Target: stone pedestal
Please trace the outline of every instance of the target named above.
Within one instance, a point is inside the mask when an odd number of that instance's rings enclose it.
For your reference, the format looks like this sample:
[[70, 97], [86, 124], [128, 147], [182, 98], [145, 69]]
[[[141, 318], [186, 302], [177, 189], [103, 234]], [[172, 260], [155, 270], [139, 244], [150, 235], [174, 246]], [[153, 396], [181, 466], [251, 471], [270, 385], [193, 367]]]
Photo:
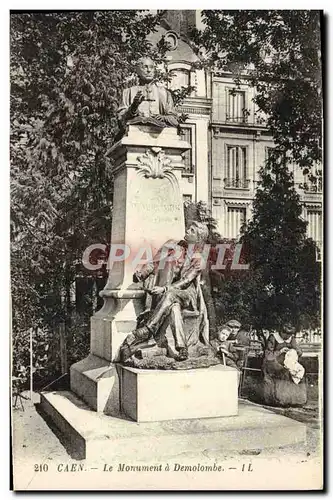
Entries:
[[[41, 393], [40, 411], [51, 421], [57, 435], [73, 458], [88, 460], [89, 467], [95, 460], [99, 467], [103, 462], [113, 464], [121, 463], [132, 464], [141, 461], [145, 464], [174, 460], [176, 455], [187, 464], [190, 459], [211, 464], [214, 453], [218, 451], [218, 460], [228, 455], [234, 456], [235, 450], [257, 454], [260, 450], [276, 448], [280, 454], [284, 452], [279, 448], [292, 445], [297, 447], [306, 441], [306, 425], [245, 401], [240, 401], [237, 419], [233, 416], [154, 422], [144, 422], [138, 423], [125, 418], [117, 418], [93, 411], [70, 391]], [[305, 454], [307, 450], [304, 446], [304, 461], [308, 459]]]
[[201, 368], [190, 370], [143, 370], [121, 366], [120, 387], [121, 412], [128, 417], [137, 422], [147, 422], [229, 416], [238, 415], [238, 373], [235, 368], [219, 365], [206, 368]]
[[112, 221], [111, 246], [109, 264], [109, 277], [105, 288], [101, 293], [104, 299], [104, 306], [91, 319], [91, 345], [89, 357], [71, 367], [71, 389], [97, 411], [102, 411], [110, 415], [119, 414], [119, 397], [106, 398], [106, 394], [116, 394], [118, 390], [116, 371], [112, 362], [116, 360], [120, 346], [126, 337], [136, 326], [136, 317], [143, 311], [145, 294], [138, 285], [132, 282], [133, 273], [137, 266], [150, 259], [158, 249], [169, 239], [182, 239], [185, 230], [182, 198], [179, 187], [179, 180], [184, 164], [182, 155], [191, 146], [179, 138], [176, 128], [156, 129], [150, 126], [130, 126], [127, 135], [114, 145], [108, 153], [114, 169], [114, 197]]

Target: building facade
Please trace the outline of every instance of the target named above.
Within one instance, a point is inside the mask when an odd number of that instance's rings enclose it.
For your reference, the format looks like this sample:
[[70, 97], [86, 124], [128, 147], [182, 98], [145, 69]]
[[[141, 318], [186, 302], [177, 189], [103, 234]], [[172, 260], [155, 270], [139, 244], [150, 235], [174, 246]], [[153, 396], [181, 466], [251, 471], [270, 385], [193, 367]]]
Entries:
[[[164, 37], [172, 49], [168, 53], [168, 65], [173, 75], [170, 88], [175, 89], [188, 86], [192, 88], [191, 94], [181, 103], [181, 111], [187, 114], [188, 118], [182, 126], [182, 135], [192, 146], [192, 150], [185, 154], [186, 168], [182, 176], [181, 185], [184, 201], [197, 202], [201, 200], [207, 203], [218, 223], [218, 229], [222, 236], [228, 238], [238, 238], [242, 223], [252, 217], [252, 205], [259, 177], [259, 170], [264, 164], [270, 149], [274, 147], [274, 143], [265, 124], [265, 117], [261, 115], [253, 102], [255, 89], [244, 82], [236, 88], [232, 72], [211, 73], [197, 68], [195, 64], [199, 59], [191, 48], [191, 43], [187, 35], [189, 29], [200, 22], [200, 13], [196, 11], [167, 11], [161, 29], [151, 38]], [[300, 196], [303, 206], [303, 217], [308, 223], [307, 227], [308, 235], [316, 241], [318, 248], [318, 259], [321, 259], [322, 235], [322, 182], [320, 177], [314, 182], [310, 182], [297, 165], [289, 165], [294, 174], [295, 186]]]

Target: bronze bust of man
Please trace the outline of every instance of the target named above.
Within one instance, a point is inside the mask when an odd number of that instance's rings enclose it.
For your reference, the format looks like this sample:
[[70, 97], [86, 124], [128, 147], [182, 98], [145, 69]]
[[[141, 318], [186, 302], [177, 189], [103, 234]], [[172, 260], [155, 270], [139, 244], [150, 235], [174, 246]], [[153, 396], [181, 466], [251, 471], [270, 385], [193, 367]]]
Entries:
[[139, 80], [139, 85], [124, 89], [121, 103], [118, 112], [118, 119], [121, 130], [124, 131], [127, 124], [149, 124], [158, 128], [173, 127], [177, 127], [179, 123], [176, 111], [175, 110], [172, 96], [169, 90], [162, 86], [156, 84], [154, 80], [155, 76], [155, 64], [151, 58], [147, 57], [142, 57], [137, 63], [136, 70]]

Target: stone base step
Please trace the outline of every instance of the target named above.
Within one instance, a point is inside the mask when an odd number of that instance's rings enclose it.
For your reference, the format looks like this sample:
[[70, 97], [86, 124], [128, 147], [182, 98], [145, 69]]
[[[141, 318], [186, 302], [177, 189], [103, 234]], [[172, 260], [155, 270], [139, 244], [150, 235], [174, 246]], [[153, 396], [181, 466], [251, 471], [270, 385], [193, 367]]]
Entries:
[[184, 420], [171, 420], [159, 422], [135, 422], [122, 418], [111, 417], [91, 410], [83, 401], [69, 391], [42, 393], [41, 397], [40, 410], [52, 427], [57, 429], [56, 433], [65, 446], [72, 458], [105, 461], [119, 459], [126, 460], [151, 460], [166, 459], [179, 453], [198, 452], [211, 449], [238, 450], [259, 450], [298, 444], [306, 442], [306, 425], [246, 402], [240, 402], [238, 416]]
[[217, 365], [204, 368], [181, 370], [143, 370], [119, 365], [120, 383], [120, 397], [121, 413], [138, 422], [156, 422], [185, 419], [218, 418], [228, 416], [236, 416], [238, 412], [238, 373], [236, 369], [227, 366]]

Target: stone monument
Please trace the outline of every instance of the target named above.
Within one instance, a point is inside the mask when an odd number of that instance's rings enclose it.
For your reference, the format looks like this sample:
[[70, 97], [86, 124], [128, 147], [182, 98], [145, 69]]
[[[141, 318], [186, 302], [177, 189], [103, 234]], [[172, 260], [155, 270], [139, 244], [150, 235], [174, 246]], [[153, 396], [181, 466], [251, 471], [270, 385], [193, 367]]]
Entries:
[[[217, 362], [208, 342], [208, 321], [200, 284], [200, 246], [204, 243], [206, 228], [196, 223], [185, 232], [182, 199], [179, 187], [179, 180], [184, 164], [182, 155], [191, 146], [180, 140], [177, 131], [178, 118], [167, 90], [153, 83], [153, 63], [145, 58], [139, 65], [140, 86], [125, 90], [119, 113], [121, 135], [108, 153], [112, 159], [114, 171], [114, 196], [109, 273], [108, 281], [102, 293], [105, 305], [91, 319], [91, 344], [89, 356], [71, 367], [70, 379], [71, 391], [50, 391], [41, 393], [41, 410], [59, 431], [73, 457], [101, 462], [144, 460], [148, 462], [169, 458], [176, 453], [201, 453], [208, 449], [233, 450], [271, 447], [303, 442], [307, 433], [304, 425], [268, 411], [240, 402], [238, 414], [237, 369]], [[166, 267], [159, 265], [168, 260]]]
[[[113, 161], [114, 175], [114, 199], [108, 281], [103, 291], [104, 305], [91, 319], [91, 346], [89, 356], [71, 367], [71, 390], [98, 412], [115, 415], [121, 412], [138, 421], [233, 415], [237, 414], [237, 371], [219, 364], [209, 346], [207, 313], [200, 286], [200, 258], [196, 258], [198, 247], [204, 243], [206, 228], [195, 223], [185, 234], [182, 196], [179, 187], [179, 178], [184, 167], [183, 154], [191, 145], [180, 139], [177, 130], [179, 118], [174, 108], [171, 92], [154, 82], [154, 63], [148, 58], [142, 58], [137, 65], [139, 85], [124, 90], [119, 112], [121, 137], [108, 153]], [[165, 266], [160, 266], [162, 259], [168, 261], [169, 249], [180, 253], [177, 258]], [[188, 245], [194, 250], [189, 258]], [[210, 387], [203, 396], [205, 386]]]

